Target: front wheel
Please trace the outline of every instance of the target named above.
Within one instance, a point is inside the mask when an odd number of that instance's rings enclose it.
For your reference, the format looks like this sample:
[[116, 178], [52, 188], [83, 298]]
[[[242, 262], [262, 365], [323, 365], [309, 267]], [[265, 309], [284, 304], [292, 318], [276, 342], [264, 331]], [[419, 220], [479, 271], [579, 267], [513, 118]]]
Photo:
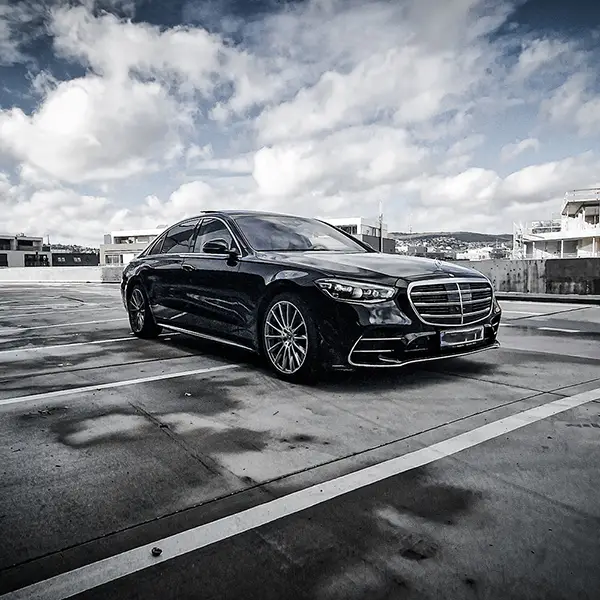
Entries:
[[265, 312], [262, 324], [261, 341], [264, 355], [270, 366], [280, 378], [293, 382], [314, 382], [320, 373], [320, 343], [318, 330], [310, 307], [300, 296], [290, 293], [284, 293], [272, 299]]
[[161, 329], [156, 323], [152, 314], [146, 294], [143, 288], [138, 284], [136, 284], [129, 295], [127, 305], [130, 327], [135, 336], [148, 339], [155, 338], [161, 333]]

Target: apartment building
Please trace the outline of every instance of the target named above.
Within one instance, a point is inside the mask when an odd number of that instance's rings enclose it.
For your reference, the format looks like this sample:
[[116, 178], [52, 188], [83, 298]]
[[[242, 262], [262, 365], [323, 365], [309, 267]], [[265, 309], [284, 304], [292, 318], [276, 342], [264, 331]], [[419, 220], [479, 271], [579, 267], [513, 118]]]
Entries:
[[0, 267], [20, 267], [51, 266], [51, 255], [50, 248], [44, 244], [42, 237], [34, 237], [21, 234], [16, 235], [0, 233]]
[[600, 257], [600, 188], [589, 188], [569, 191], [565, 195], [560, 215], [543, 221], [535, 221], [523, 226], [515, 225], [513, 258], [567, 258]]
[[387, 224], [383, 223], [380, 225], [378, 220], [361, 217], [350, 217], [348, 218], [323, 218], [322, 220], [327, 222], [339, 228], [357, 238], [367, 243], [377, 250], [380, 250], [380, 237], [382, 238], [383, 246], [382, 251], [388, 253], [395, 253], [396, 249], [396, 241], [392, 238], [388, 238], [388, 229]]
[[105, 234], [104, 239], [104, 243], [100, 245], [100, 265], [126, 265], [144, 249], [159, 235], [163, 232], [165, 228], [158, 228], [156, 229], [130, 230], [125, 230], [115, 231]]

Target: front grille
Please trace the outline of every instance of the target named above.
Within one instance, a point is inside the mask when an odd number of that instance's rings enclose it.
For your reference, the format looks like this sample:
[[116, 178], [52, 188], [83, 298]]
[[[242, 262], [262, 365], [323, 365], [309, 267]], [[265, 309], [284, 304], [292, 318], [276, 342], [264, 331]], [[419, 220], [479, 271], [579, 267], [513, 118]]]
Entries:
[[492, 312], [493, 294], [492, 287], [488, 281], [479, 279], [453, 279], [441, 281], [437, 280], [411, 284], [408, 292], [410, 303], [420, 319], [425, 323], [433, 325], [456, 326], [471, 324], [486, 318]]

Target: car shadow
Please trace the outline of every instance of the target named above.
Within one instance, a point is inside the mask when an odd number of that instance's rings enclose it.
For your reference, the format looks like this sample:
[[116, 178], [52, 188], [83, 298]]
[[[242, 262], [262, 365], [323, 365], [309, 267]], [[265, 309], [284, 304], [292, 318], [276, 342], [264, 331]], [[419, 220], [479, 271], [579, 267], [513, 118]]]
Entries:
[[274, 385], [307, 387], [326, 391], [339, 392], [374, 391], [372, 390], [384, 391], [401, 386], [404, 391], [441, 381], [452, 375], [482, 375], [494, 373], [498, 366], [494, 363], [474, 361], [468, 357], [447, 359], [428, 363], [420, 363], [398, 368], [363, 368], [345, 371], [332, 371], [309, 383], [295, 384], [281, 380], [269, 369], [260, 355], [241, 349], [189, 336], [182, 335], [159, 337], [159, 343], [165, 344], [216, 360], [225, 361], [246, 366], [262, 376], [268, 378]]

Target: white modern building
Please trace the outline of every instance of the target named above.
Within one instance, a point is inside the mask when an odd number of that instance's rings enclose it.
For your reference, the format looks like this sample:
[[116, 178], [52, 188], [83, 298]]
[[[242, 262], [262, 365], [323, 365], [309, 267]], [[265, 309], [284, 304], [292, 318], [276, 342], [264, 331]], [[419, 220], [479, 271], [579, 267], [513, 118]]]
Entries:
[[590, 188], [574, 190], [566, 193], [560, 216], [543, 221], [537, 221], [521, 226], [515, 225], [513, 258], [567, 258], [600, 257], [600, 188]]
[[380, 237], [383, 237], [383, 252], [394, 253], [396, 245], [395, 240], [388, 237], [388, 229], [387, 224], [382, 223], [380, 228], [379, 220], [360, 217], [350, 217], [346, 218], [320, 218], [325, 221], [337, 227], [372, 246], [376, 249], [379, 249]]
[[28, 236], [21, 234], [16, 235], [12, 234], [0, 233], [0, 267], [19, 267], [52, 266], [51, 253], [49, 247], [45, 245], [42, 237]]
[[153, 229], [125, 230], [113, 231], [104, 235], [104, 243], [100, 245], [100, 265], [126, 265], [151, 243], [159, 235], [163, 232], [166, 227]]

